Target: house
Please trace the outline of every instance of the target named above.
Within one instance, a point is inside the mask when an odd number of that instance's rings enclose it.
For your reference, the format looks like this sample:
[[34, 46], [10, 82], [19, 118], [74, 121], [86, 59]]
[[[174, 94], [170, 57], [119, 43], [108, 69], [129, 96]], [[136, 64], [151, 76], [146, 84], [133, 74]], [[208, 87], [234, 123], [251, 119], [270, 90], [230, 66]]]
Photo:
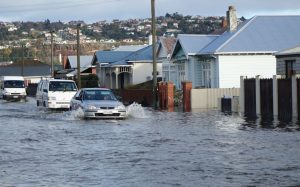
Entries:
[[[186, 80], [193, 82], [193, 87], [222, 88], [227, 88], [240, 87], [240, 75], [251, 77], [258, 75], [267, 78], [276, 74], [276, 59], [274, 53], [300, 44], [299, 32], [300, 28], [300, 16], [256, 16], [243, 22], [239, 23], [236, 15], [236, 11], [234, 7], [230, 6], [227, 12], [227, 30], [222, 34], [217, 36], [205, 45], [200, 42], [198, 49], [193, 53], [189, 54], [183, 45], [176, 44], [172, 55], [171, 62], [178, 65], [183, 64], [177, 72], [177, 77], [179, 77], [179, 81]], [[191, 40], [187, 47], [192, 48], [195, 44]]]
[[[97, 66], [97, 74], [100, 80], [100, 85], [106, 87], [113, 89], [125, 88], [127, 86], [133, 84], [138, 84], [152, 79], [153, 66], [152, 45], [147, 45], [142, 48], [134, 51], [119, 50], [111, 51], [99, 51], [95, 53], [92, 64]], [[157, 62], [157, 70], [158, 76], [161, 76], [162, 68], [161, 62]]]
[[[77, 56], [66, 56], [68, 57], [64, 58], [63, 66], [64, 70], [65, 78], [70, 78], [74, 79], [77, 75]], [[96, 74], [96, 67], [91, 65], [91, 64], [93, 57], [92, 55], [87, 55], [85, 56], [80, 56], [80, 73], [81, 75], [92, 74]]]
[[172, 76], [171, 80], [177, 88], [181, 89], [181, 82], [187, 80], [193, 82], [193, 87], [202, 87], [205, 85], [208, 87], [214, 86], [209, 83], [209, 78], [205, 79], [202, 79], [198, 76], [202, 76], [201, 69], [202, 71], [202, 66], [205, 66], [205, 76], [208, 76], [207, 69], [208, 64], [211, 60], [200, 57], [197, 53], [203, 48], [214, 40], [219, 36], [217, 35], [197, 35], [183, 34], [179, 34], [171, 55], [171, 62], [173, 65], [173, 70], [177, 73], [171, 72], [169, 73], [174, 75]]
[[43, 78], [47, 78], [51, 77], [51, 66], [47, 64], [41, 62], [37, 60], [24, 60], [24, 66], [22, 62], [4, 63], [5, 64], [0, 63], [0, 76], [23, 76], [27, 85], [29, 84], [27, 83], [37, 83]]
[[293, 75], [299, 75], [300, 73], [300, 46], [296, 46], [298, 47], [295, 47], [283, 50], [274, 54], [276, 58], [277, 62], [276, 69], [277, 75], [280, 75], [286, 78], [290, 78]]

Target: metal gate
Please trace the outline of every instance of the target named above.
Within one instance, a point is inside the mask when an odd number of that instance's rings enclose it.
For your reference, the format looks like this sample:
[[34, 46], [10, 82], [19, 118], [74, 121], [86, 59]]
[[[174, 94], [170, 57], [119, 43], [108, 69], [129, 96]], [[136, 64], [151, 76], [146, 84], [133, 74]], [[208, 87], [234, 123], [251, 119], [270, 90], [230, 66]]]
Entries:
[[253, 118], [251, 117], [256, 117], [256, 94], [255, 79], [244, 79], [244, 83], [245, 91], [244, 89], [245, 97], [245, 116], [248, 117]]
[[291, 121], [292, 119], [292, 88], [291, 79], [278, 79], [278, 119], [281, 121]]
[[261, 107], [261, 115], [262, 119], [267, 119], [265, 120], [273, 119], [273, 79], [261, 79], [260, 82], [260, 88], [261, 104], [260, 109]]

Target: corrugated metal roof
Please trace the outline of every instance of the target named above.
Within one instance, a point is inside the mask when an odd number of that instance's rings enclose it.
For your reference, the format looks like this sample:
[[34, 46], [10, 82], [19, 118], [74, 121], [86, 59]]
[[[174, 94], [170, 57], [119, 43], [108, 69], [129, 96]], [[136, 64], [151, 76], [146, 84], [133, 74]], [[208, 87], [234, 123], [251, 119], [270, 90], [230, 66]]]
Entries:
[[186, 55], [189, 54], [195, 54], [199, 52], [199, 51], [210, 43], [218, 37], [220, 35], [200, 35], [184, 34], [180, 34], [179, 33], [177, 43], [178, 41], [181, 45]]
[[98, 51], [95, 53], [97, 60], [97, 62], [104, 63], [110, 63], [118, 61], [131, 54], [133, 52], [131, 51]]
[[[80, 64], [81, 68], [90, 67], [92, 62], [93, 56], [80, 56]], [[71, 68], [77, 68], [77, 56], [68, 56], [68, 59], [70, 63]]]
[[123, 45], [125, 46], [120, 46], [113, 51], [133, 51], [131, 52], [139, 50], [147, 46], [148, 45]]
[[150, 62], [152, 63], [153, 56], [152, 55], [152, 45], [143, 48], [137, 51], [133, 52], [131, 52], [131, 54], [118, 61], [108, 64], [107, 67], [116, 66], [132, 65], [127, 62]]
[[280, 51], [274, 54], [277, 56], [278, 54], [279, 56], [282, 55], [295, 55], [296, 54], [300, 55], [300, 46], [298, 46], [296, 47], [287, 49]]
[[202, 54], [243, 53], [270, 53], [278, 51], [294, 46], [299, 45], [300, 41], [299, 33], [300, 29], [300, 16], [255, 16], [240, 26], [239, 27], [236, 32], [231, 33], [227, 31], [198, 53]]

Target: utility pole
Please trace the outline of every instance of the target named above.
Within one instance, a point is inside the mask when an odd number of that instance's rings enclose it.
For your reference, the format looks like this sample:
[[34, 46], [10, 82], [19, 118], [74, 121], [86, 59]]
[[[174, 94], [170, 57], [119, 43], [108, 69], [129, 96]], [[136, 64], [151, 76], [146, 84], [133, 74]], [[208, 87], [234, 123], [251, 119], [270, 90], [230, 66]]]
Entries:
[[53, 44], [53, 35], [54, 31], [52, 31], [54, 30], [50, 31], [51, 37], [51, 77], [55, 78], [54, 77], [54, 71], [53, 56], [54, 47]]
[[24, 44], [21, 44], [22, 50], [22, 63], [21, 74], [24, 78]]
[[156, 53], [156, 26], [155, 9], [155, 0], [151, 0], [151, 7], [152, 25], [152, 43], [153, 67], [153, 108], [156, 109], [157, 109], [157, 70]]
[[80, 69], [80, 37], [79, 32], [80, 24], [77, 24], [77, 83], [78, 89], [81, 89], [81, 84]]

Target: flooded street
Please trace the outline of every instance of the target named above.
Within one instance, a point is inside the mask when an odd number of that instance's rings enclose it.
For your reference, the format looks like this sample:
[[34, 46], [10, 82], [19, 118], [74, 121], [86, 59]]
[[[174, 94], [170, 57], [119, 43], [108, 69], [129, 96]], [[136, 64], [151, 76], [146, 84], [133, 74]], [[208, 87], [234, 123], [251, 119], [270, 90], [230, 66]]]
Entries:
[[283, 127], [274, 125], [268, 128], [264, 128], [258, 124], [250, 124], [237, 115], [225, 115], [217, 111], [206, 111], [189, 113], [175, 112], [171, 113], [156, 111], [131, 105], [130, 118], [122, 121], [112, 120], [84, 120], [80, 118], [80, 111], [70, 112], [50, 112], [37, 109], [35, 99], [29, 98], [27, 103], [10, 103], [0, 101], [0, 186], [249, 186], [292, 186], [300, 185], [300, 133], [298, 124], [293, 124]]

